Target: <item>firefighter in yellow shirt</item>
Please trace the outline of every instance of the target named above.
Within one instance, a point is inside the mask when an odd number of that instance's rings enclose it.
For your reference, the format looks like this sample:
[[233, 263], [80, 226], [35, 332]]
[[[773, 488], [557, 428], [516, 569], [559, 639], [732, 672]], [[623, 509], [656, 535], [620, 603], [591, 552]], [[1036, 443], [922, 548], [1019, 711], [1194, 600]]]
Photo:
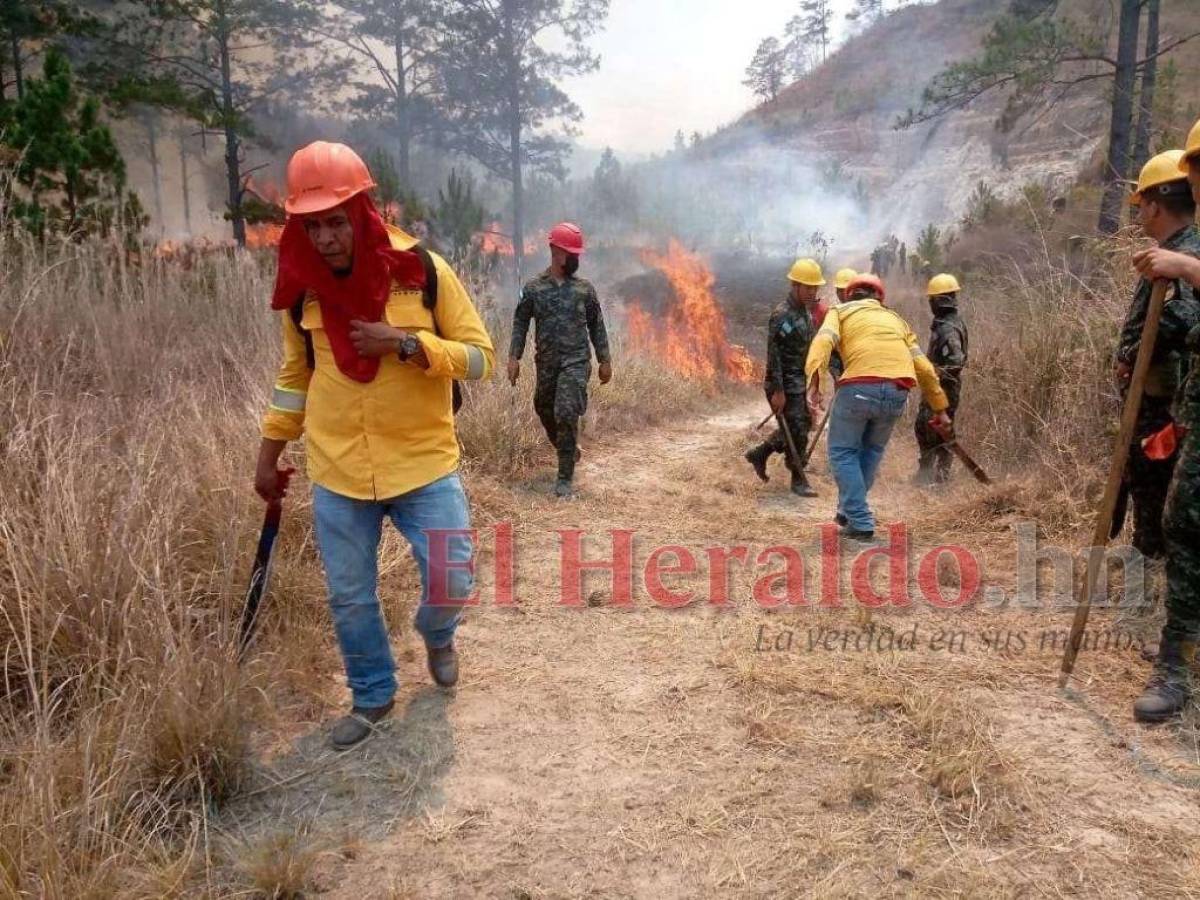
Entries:
[[265, 500], [279, 498], [283, 484], [277, 464], [286, 443], [304, 435], [309, 477], [313, 484], [314, 527], [326, 574], [332, 617], [353, 698], [353, 709], [332, 728], [333, 747], [344, 750], [364, 739], [391, 709], [396, 688], [395, 665], [377, 593], [377, 557], [383, 522], [388, 518], [407, 539], [422, 576], [422, 594], [415, 625], [426, 643], [430, 675], [443, 687], [457, 683], [458, 661], [453, 640], [463, 607], [473, 592], [473, 552], [468, 504], [458, 475], [459, 451], [454, 422], [457, 381], [488, 377], [495, 361], [492, 343], [465, 289], [449, 266], [401, 230], [385, 225], [366, 192], [375, 185], [363, 161], [346, 145], [317, 142], [297, 151], [288, 164], [286, 209], [289, 215], [280, 243], [278, 276], [271, 306], [280, 312], [284, 357], [264, 424], [254, 487]]
[[876, 522], [867, 499], [896, 421], [903, 413], [909, 392], [918, 386], [938, 428], [949, 427], [948, 400], [941, 387], [935, 369], [924, 354], [909, 326], [898, 314], [884, 306], [886, 295], [883, 282], [874, 275], [857, 275], [847, 286], [848, 301], [830, 309], [811, 345], [806, 362], [809, 404], [815, 416], [821, 411], [819, 376], [835, 350], [841, 355], [845, 368], [837, 383], [828, 432], [828, 456], [839, 494], [836, 518], [844, 536], [852, 540], [873, 541]]

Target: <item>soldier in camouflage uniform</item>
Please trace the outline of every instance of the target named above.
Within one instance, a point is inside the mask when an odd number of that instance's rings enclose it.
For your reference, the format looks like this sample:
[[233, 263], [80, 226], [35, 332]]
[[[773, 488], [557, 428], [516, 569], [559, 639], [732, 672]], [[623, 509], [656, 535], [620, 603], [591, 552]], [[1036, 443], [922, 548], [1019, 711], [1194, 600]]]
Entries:
[[1190, 355], [1190, 369], [1175, 416], [1185, 433], [1166, 501], [1162, 527], [1166, 559], [1166, 618], [1151, 679], [1134, 705], [1134, 717], [1141, 722], [1160, 722], [1180, 714], [1189, 700], [1191, 683], [1189, 667], [1200, 632], [1200, 375], [1196, 375], [1200, 360], [1200, 233], [1194, 224], [1195, 200], [1200, 199], [1200, 122], [1189, 137], [1189, 155], [1175, 151], [1178, 170], [1190, 174], [1192, 202], [1188, 204], [1177, 180], [1146, 186], [1146, 168], [1135, 199], [1143, 229], [1158, 240], [1159, 247], [1135, 255], [1135, 263], [1142, 277], [1130, 317], [1143, 322], [1152, 279], [1171, 281], [1156, 344], [1156, 362], [1160, 352]]
[[[1133, 546], [1149, 558], [1160, 558], [1165, 551], [1162, 521], [1169, 487], [1177, 458], [1177, 453], [1165, 459], [1151, 459], [1143, 448], [1143, 442], [1175, 421], [1173, 409], [1187, 355], [1181, 351], [1182, 338], [1186, 333], [1186, 320], [1179, 319], [1183, 308], [1173, 304], [1165, 309], [1146, 382], [1126, 472], [1126, 487], [1133, 505], [1134, 519]], [[1121, 333], [1116, 355], [1116, 371], [1119, 384], [1124, 390], [1136, 360], [1151, 290], [1151, 282], [1143, 279], [1138, 285]], [[1197, 233], [1194, 225], [1162, 244], [1163, 248], [1191, 253], [1197, 252]]]
[[575, 465], [580, 456], [577, 436], [579, 419], [585, 414], [593, 346], [597, 357], [600, 384], [607, 384], [612, 377], [611, 358], [603, 314], [593, 285], [575, 276], [583, 249], [583, 236], [578, 227], [564, 222], [550, 232], [551, 267], [525, 285], [514, 316], [508, 367], [509, 379], [515, 386], [531, 320], [536, 323], [535, 336], [536, 385], [533, 405], [551, 443], [557, 448], [558, 470], [555, 494], [561, 498], [571, 496]]
[[[813, 260], [801, 259], [794, 264], [789, 275], [791, 290], [788, 300], [774, 310], [768, 322], [768, 345], [764, 389], [773, 411], [782, 415], [798, 455], [805, 452], [812, 423], [806, 401], [805, 361], [816, 330], [813, 314], [816, 308], [818, 290], [825, 282], [819, 264]], [[800, 497], [816, 497], [817, 493], [809, 484], [799, 459], [792, 459], [786, 435], [778, 428], [766, 441], [744, 454], [760, 479], [767, 482], [766, 464], [773, 453], [783, 453], [792, 476], [791, 491]]]
[[[946, 411], [952, 419], [956, 418], [961, 397], [962, 373], [968, 362], [968, 335], [966, 327], [958, 312], [958, 294], [961, 286], [953, 275], [943, 274], [935, 276], [929, 283], [927, 293], [933, 317], [927, 355], [937, 372], [940, 384], [951, 404]], [[946, 482], [949, 478], [953, 455], [945, 445], [945, 439], [936, 432], [929, 423], [934, 414], [932, 408], [922, 402], [915, 423], [915, 432], [920, 452], [919, 468], [914, 481], [922, 486]]]

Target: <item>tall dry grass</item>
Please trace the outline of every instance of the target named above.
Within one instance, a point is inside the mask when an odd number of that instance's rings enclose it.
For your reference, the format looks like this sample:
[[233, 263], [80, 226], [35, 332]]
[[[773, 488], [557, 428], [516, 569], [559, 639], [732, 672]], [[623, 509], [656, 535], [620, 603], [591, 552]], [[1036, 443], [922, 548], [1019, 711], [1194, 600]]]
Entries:
[[[1006, 233], [975, 236], [980, 245], [989, 235], [1003, 247], [1024, 240], [1019, 255], [978, 253], [973, 259], [959, 304], [970, 331], [971, 356], [956, 427], [962, 439], [992, 473], [1026, 476], [1037, 485], [1040, 498], [1026, 513], [1070, 528], [1092, 515], [1116, 433], [1120, 399], [1113, 376], [1113, 357], [1119, 332], [1136, 282], [1130, 257], [1145, 241], [1129, 231], [1110, 239], [1085, 242], [1032, 229], [1017, 235]], [[924, 342], [930, 317], [924, 296], [910, 287], [897, 304]]]
[[5, 762], [0, 772], [0, 896], [78, 897], [183, 895], [205, 859], [206, 809], [234, 794], [248, 776], [248, 733], [256, 696], [229, 652], [228, 611], [244, 573], [254, 503], [243, 487], [274, 344], [269, 318], [254, 314], [266, 292], [265, 276], [253, 259], [208, 258], [188, 272], [157, 261], [129, 262], [115, 244], [39, 246], [15, 234], [0, 235], [0, 471], [0, 643], [3, 647], [0, 730]]

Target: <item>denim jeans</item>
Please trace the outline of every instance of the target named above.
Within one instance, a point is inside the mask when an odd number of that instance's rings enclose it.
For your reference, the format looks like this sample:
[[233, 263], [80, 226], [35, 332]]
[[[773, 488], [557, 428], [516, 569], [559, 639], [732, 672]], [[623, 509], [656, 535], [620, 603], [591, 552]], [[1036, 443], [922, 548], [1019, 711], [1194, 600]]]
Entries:
[[384, 517], [389, 518], [409, 543], [421, 575], [422, 593], [414, 625], [429, 647], [444, 647], [452, 641], [465, 602], [473, 590], [473, 546], [468, 534], [433, 537], [434, 559], [430, 560], [431, 532], [444, 529], [469, 529], [469, 506], [458, 475], [453, 473], [392, 500], [374, 501], [349, 498], [317, 485], [313, 488], [315, 531], [326, 574], [332, 617], [355, 708], [386, 706], [396, 692], [395, 665], [378, 598], [378, 552]]
[[839, 386], [834, 398], [828, 433], [828, 452], [831, 470], [838, 486], [839, 498], [838, 511], [846, 517], [852, 530], [865, 532], [875, 530], [875, 520], [867, 502], [867, 495], [873, 484], [887, 444], [895, 424], [903, 412], [907, 399], [907, 391], [889, 382], [874, 383], [852, 383]]

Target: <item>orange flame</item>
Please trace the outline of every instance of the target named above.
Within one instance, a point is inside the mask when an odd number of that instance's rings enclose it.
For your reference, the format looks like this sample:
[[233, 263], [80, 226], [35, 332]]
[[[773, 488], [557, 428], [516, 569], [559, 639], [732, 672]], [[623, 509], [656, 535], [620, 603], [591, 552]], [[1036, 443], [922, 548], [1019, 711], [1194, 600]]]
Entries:
[[183, 254], [186, 246], [183, 242], [169, 239], [163, 239], [153, 248], [152, 255], [161, 259], [173, 259]]
[[495, 254], [508, 257], [513, 257], [514, 253], [513, 243], [510, 237], [503, 233], [499, 222], [493, 222], [477, 235], [480, 249], [483, 253], [490, 255]]
[[661, 360], [673, 370], [685, 376], [702, 380], [712, 380], [719, 376], [735, 382], [751, 382], [762, 376], [763, 369], [742, 347], [728, 342], [724, 315], [711, 289], [716, 279], [700, 257], [687, 251], [678, 241], [671, 240], [665, 254], [645, 250], [642, 255], [647, 264], [663, 272], [674, 291], [675, 300], [661, 320], [656, 320], [636, 302], [627, 303], [626, 329], [633, 349]]
[[278, 246], [283, 230], [283, 225], [272, 223], [246, 224], [246, 246], [255, 249], [266, 248]]
[[[480, 250], [485, 254], [496, 254], [511, 258], [514, 254], [514, 245], [511, 236], [504, 231], [500, 222], [492, 222], [482, 231], [478, 232], [475, 237]], [[525, 256], [533, 256], [537, 254], [541, 245], [538, 237], [525, 237]]]

